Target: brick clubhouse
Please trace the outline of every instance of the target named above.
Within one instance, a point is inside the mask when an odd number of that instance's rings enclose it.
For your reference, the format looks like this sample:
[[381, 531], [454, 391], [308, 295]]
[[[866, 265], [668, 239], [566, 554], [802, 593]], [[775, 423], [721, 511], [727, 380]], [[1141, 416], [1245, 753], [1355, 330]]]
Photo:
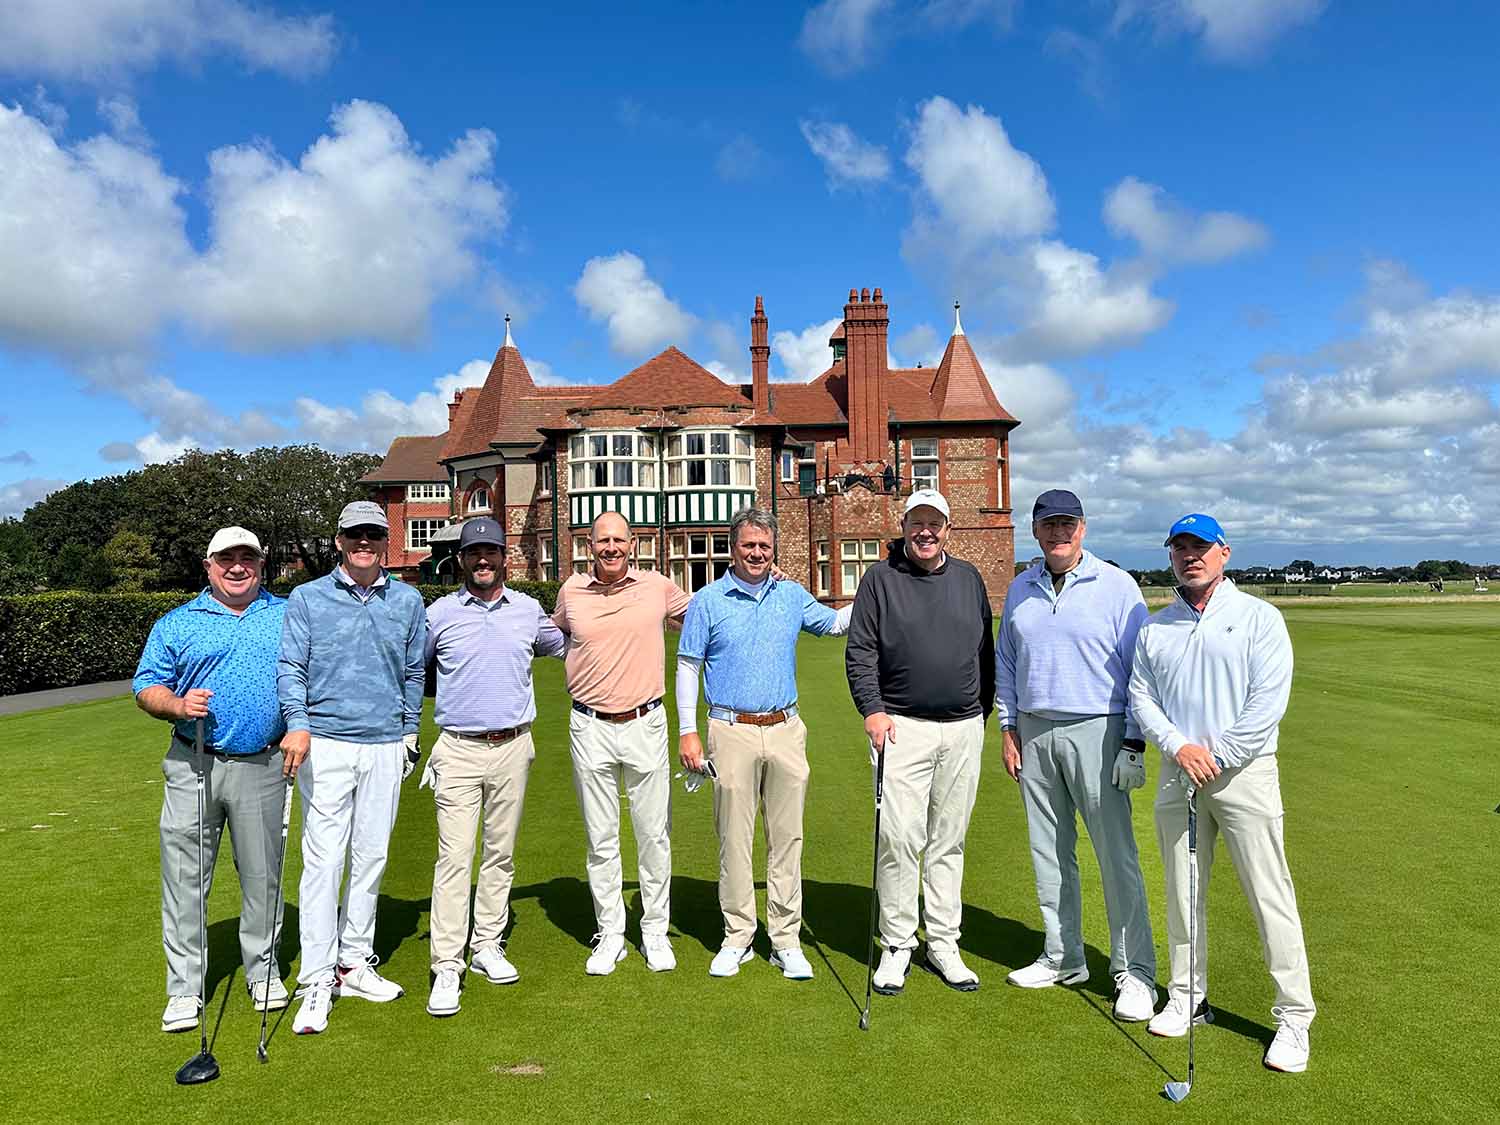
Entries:
[[809, 383], [769, 382], [768, 322], [760, 296], [750, 323], [751, 383], [728, 384], [673, 346], [608, 385], [537, 386], [508, 329], [482, 386], [455, 391], [446, 434], [396, 437], [382, 464], [363, 479], [386, 509], [392, 529], [388, 565], [404, 578], [453, 579], [451, 551], [461, 520], [481, 515], [500, 520], [507, 534], [507, 568], [513, 578], [554, 579], [588, 567], [588, 525], [603, 510], [621, 511], [632, 523], [636, 566], [660, 570], [691, 593], [721, 575], [729, 565], [728, 522], [735, 511], [753, 504], [776, 514], [780, 565], [822, 599], [838, 605], [851, 599], [862, 575], [898, 534], [902, 502], [914, 488], [936, 487], [948, 497], [954, 517], [950, 551], [978, 565], [997, 607], [1013, 572], [1014, 543], [1007, 438], [1018, 422], [999, 402], [958, 320], [937, 368], [892, 369], [888, 361], [889, 310], [879, 289], [850, 290], [842, 323], [831, 335], [829, 368]]

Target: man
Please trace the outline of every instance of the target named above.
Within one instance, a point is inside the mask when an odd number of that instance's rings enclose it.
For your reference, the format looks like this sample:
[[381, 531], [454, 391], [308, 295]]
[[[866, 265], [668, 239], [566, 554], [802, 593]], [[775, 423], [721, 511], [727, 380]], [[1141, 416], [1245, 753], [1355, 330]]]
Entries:
[[[246, 980], [254, 1005], [278, 1011], [289, 1003], [277, 961], [275, 923], [277, 889], [271, 884], [278, 865], [283, 787], [281, 754], [275, 747], [284, 730], [275, 694], [275, 662], [285, 603], [260, 587], [264, 553], [256, 536], [240, 526], [220, 528], [208, 544], [204, 565], [208, 586], [195, 599], [167, 613], [153, 625], [131, 685], [140, 708], [174, 725], [164, 764], [165, 793], [160, 820], [163, 945], [166, 957], [168, 1002], [161, 1021], [162, 1031], [179, 1032], [197, 1028], [202, 987], [199, 894], [208, 894], [224, 826], [228, 825], [241, 888], [240, 945]], [[195, 729], [198, 719], [204, 723], [205, 818], [202, 827], [206, 870], [200, 874]]]
[[[1264, 1058], [1265, 1066], [1285, 1072], [1305, 1071], [1309, 1055], [1309, 1026], [1315, 1015], [1301, 922], [1285, 853], [1277, 755], [1278, 727], [1290, 695], [1294, 657], [1282, 614], [1267, 602], [1240, 591], [1223, 573], [1231, 552], [1222, 528], [1213, 517], [1194, 513], [1175, 522], [1166, 539], [1179, 596], [1173, 604], [1151, 616], [1139, 633], [1130, 685], [1131, 711], [1165, 759], [1154, 807], [1165, 870], [1171, 979], [1168, 1003], [1148, 1026], [1153, 1035], [1184, 1036], [1190, 1022], [1212, 1022], [1207, 996], [1206, 894], [1217, 841], [1221, 834], [1259, 930], [1266, 964], [1275, 985], [1277, 1032]], [[1197, 903], [1188, 906], [1187, 802], [1197, 791]], [[1202, 1002], [1189, 1014], [1188, 909], [1196, 910], [1196, 977], [1191, 990]]]
[[1116, 986], [1115, 1017], [1127, 1021], [1148, 1021], [1155, 1013], [1155, 954], [1133, 828], [1129, 790], [1145, 784], [1144, 747], [1137, 724], [1127, 712], [1127, 689], [1137, 632], [1148, 614], [1138, 585], [1125, 573], [1083, 549], [1088, 525], [1076, 494], [1058, 489], [1041, 493], [1033, 508], [1032, 530], [1044, 558], [1014, 579], [1008, 590], [998, 637], [996, 711], [1003, 732], [1005, 768], [1021, 787], [1045, 938], [1044, 951], [1034, 964], [1010, 972], [1008, 983], [1029, 989], [1088, 980], [1082, 933], [1080, 880], [1076, 857], [1077, 817], [1081, 813], [1099, 863], [1111, 936], [1111, 970]]
[[720, 844], [719, 898], [725, 926], [723, 944], [709, 967], [711, 977], [732, 977], [751, 956], [757, 921], [752, 861], [757, 811], [763, 808], [767, 846], [767, 928], [772, 947], [771, 961], [788, 980], [810, 980], [814, 972], [800, 946], [803, 815], [809, 771], [806, 753], [806, 728], [797, 711], [796, 644], [802, 630], [823, 637], [845, 633], [853, 607], [836, 612], [818, 603], [801, 585], [771, 575], [776, 546], [776, 522], [768, 512], [750, 507], [736, 514], [730, 525], [731, 570], [692, 597], [678, 647], [676, 685], [680, 754], [684, 767], [702, 772], [705, 752], [697, 730], [699, 673], [706, 666], [706, 692], [709, 703], [708, 756], [715, 768], [714, 817]]
[[589, 975], [608, 975], [626, 957], [619, 829], [619, 796], [623, 784], [637, 841], [642, 904], [642, 952], [651, 971], [669, 971], [677, 965], [668, 936], [671, 865], [669, 771], [666, 716], [663, 708], [665, 647], [663, 628], [668, 618], [680, 621], [691, 599], [665, 576], [630, 566], [632, 538], [629, 524], [619, 513], [605, 512], [594, 521], [590, 532], [591, 570], [569, 577], [560, 589], [553, 620], [569, 638], [565, 667], [567, 687], [573, 699], [569, 733], [575, 784], [588, 842], [587, 868], [598, 928], [585, 968]]
[[[514, 850], [534, 748], [530, 729], [536, 713], [531, 667], [534, 655], [563, 656], [565, 640], [535, 599], [505, 586], [505, 540], [497, 523], [487, 519], [470, 519], [461, 528], [458, 556], [465, 580], [463, 588], [435, 601], [427, 614], [426, 663], [436, 662], [435, 721], [440, 730], [421, 783], [433, 785], [438, 831], [438, 848], [431, 901], [430, 952], [434, 980], [426, 1010], [434, 1016], [450, 1016], [459, 1012], [464, 949], [468, 943], [472, 969], [496, 984], [515, 983], [520, 975], [506, 955], [504, 943], [514, 871]], [[469, 937], [470, 885], [476, 833], [482, 822], [483, 848], [475, 897], [473, 937]]]
[[945, 554], [951, 530], [949, 504], [939, 492], [915, 490], [905, 503], [902, 539], [892, 543], [888, 557], [868, 570], [856, 593], [846, 655], [846, 672], [855, 705], [863, 715], [873, 759], [884, 754], [884, 807], [877, 850], [880, 940], [884, 951], [872, 985], [885, 996], [901, 993], [916, 943], [919, 864], [925, 909], [927, 966], [952, 988], [973, 992], [980, 981], [961, 959], [957, 946], [961, 928], [964, 840], [977, 791], [985, 721], [993, 706], [994, 654], [991, 611], [982, 577], [973, 565]]
[[[303, 801], [303, 869], [299, 896], [302, 960], [298, 978], [304, 999], [292, 1023], [295, 1034], [316, 1034], [326, 1029], [333, 997], [350, 996], [383, 1003], [401, 997], [404, 989], [378, 974], [373, 946], [376, 904], [399, 800], [399, 786], [420, 758], [419, 731], [424, 681], [425, 612], [421, 596], [412, 587], [391, 579], [381, 562], [389, 528], [381, 506], [365, 500], [346, 504], [339, 517], [336, 541], [341, 561], [331, 574], [296, 587], [288, 601], [278, 663], [277, 689], [288, 732], [282, 743], [287, 773], [296, 777]], [[339, 891], [347, 859], [348, 879], [341, 906]]]

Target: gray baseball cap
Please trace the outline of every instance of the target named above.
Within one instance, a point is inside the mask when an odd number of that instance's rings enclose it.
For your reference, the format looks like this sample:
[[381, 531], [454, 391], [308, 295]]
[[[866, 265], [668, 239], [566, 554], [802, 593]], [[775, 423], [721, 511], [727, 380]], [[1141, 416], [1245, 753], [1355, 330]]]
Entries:
[[352, 527], [373, 526], [388, 530], [389, 524], [383, 508], [378, 504], [371, 501], [355, 501], [346, 504], [339, 515], [338, 524], [339, 532]]

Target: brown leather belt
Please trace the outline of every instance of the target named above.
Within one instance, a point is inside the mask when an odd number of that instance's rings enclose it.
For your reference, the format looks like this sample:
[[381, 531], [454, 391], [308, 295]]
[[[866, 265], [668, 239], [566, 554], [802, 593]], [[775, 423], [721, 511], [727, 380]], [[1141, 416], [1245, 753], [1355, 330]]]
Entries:
[[662, 698], [657, 698], [628, 711], [613, 713], [608, 713], [595, 710], [575, 701], [572, 705], [573, 710], [594, 718], [613, 723], [624, 723], [646, 715], [658, 708], [662, 705]]
[[453, 736], [461, 738], [484, 741], [494, 744], [505, 744], [528, 732], [533, 724], [529, 722], [510, 728], [477, 732], [452, 731]]
[[733, 712], [726, 708], [710, 708], [710, 717], [735, 724], [742, 724], [760, 726], [771, 726], [781, 724], [796, 716], [798, 712], [796, 705], [785, 709], [762, 713], [753, 713]]

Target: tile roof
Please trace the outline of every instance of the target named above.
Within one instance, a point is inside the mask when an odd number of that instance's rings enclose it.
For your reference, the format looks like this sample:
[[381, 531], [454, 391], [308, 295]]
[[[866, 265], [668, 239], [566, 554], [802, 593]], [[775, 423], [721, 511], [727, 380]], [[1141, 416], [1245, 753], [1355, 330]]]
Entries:
[[964, 334], [957, 330], [951, 337], [930, 387], [931, 402], [937, 413], [933, 416], [936, 421], [1017, 421], [1000, 404], [978, 359]]
[[596, 408], [611, 407], [654, 407], [670, 405], [748, 405], [752, 400], [739, 386], [726, 384], [674, 346], [667, 349], [612, 383], [602, 387], [592, 396], [589, 405]]
[[447, 482], [449, 473], [438, 463], [446, 439], [445, 435], [428, 436], [399, 436], [394, 439], [382, 463], [359, 479], [369, 484]]

